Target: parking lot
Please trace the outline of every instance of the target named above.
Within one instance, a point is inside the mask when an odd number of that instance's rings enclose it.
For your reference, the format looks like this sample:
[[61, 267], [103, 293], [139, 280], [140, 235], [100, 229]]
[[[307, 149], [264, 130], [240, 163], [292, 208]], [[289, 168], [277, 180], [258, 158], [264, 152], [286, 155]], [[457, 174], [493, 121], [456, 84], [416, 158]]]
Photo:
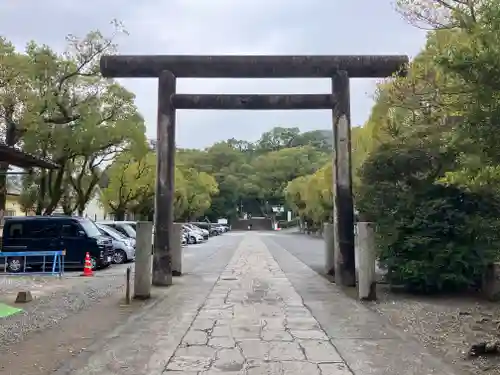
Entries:
[[[0, 275], [0, 304], [22, 308], [24, 312], [8, 317], [0, 318], [2, 322], [0, 330], [0, 344], [4, 341], [13, 341], [7, 337], [12, 335], [9, 326], [11, 322], [19, 321], [20, 325], [27, 316], [38, 315], [36, 330], [44, 328], [47, 321], [51, 324], [66, 317], [65, 311], [75, 312], [79, 310], [88, 308], [93, 303], [111, 295], [118, 294], [123, 298], [126, 279], [126, 269], [131, 266], [132, 272], [132, 285], [134, 272], [134, 261], [123, 264], [114, 264], [104, 269], [100, 269], [93, 272], [93, 277], [81, 277], [82, 270], [70, 270], [65, 272], [62, 277], [47, 275], [32, 275], [28, 272], [16, 275]], [[237, 239], [232, 232], [220, 236], [210, 237], [210, 239], [201, 243], [182, 246], [183, 256], [183, 273], [193, 272], [198, 266], [203, 265], [204, 260], [214, 255], [221, 246], [226, 246]], [[26, 304], [15, 304], [16, 294], [21, 291], [31, 291], [34, 300]]]
[[[35, 246], [37, 251], [18, 252], [18, 254], [33, 254], [23, 257], [10, 256], [6, 258], [0, 258], [0, 302], [11, 303], [18, 291], [29, 290], [34, 296], [39, 297], [50, 294], [58, 290], [71, 288], [77, 279], [81, 283], [86, 282], [80, 279], [82, 268], [86, 268], [87, 257], [91, 256], [89, 264], [94, 271], [95, 276], [113, 279], [124, 274], [126, 268], [125, 264], [131, 265], [135, 261], [136, 231], [136, 222], [128, 221], [119, 222], [105, 221], [93, 223], [87, 219], [65, 217], [45, 218], [12, 218], [4, 229], [4, 234], [9, 238], [5, 239], [1, 255], [10, 254], [9, 246], [14, 249], [23, 248], [32, 250]], [[227, 231], [223, 227], [205, 223], [183, 223], [181, 231], [182, 244], [186, 260], [200, 253], [196, 249], [200, 246], [205, 246], [215, 238]], [[60, 242], [61, 247], [69, 245], [64, 261], [66, 266], [63, 279], [50, 275], [35, 275], [35, 271], [50, 271], [51, 267], [44, 265], [46, 261], [51, 262], [53, 257], [49, 256], [43, 258], [31, 255], [56, 249], [44, 247], [43, 241], [39, 241], [40, 232], [56, 225], [62, 226], [59, 239], [50, 237], [50, 242]], [[81, 231], [90, 225], [96, 230], [97, 235], [109, 241], [102, 246], [97, 239], [98, 247], [92, 252], [86, 248], [86, 237], [92, 238], [89, 233]], [[75, 234], [74, 238], [68, 237], [68, 231], [67, 227], [71, 227]], [[115, 264], [109, 267], [101, 261], [111, 261]], [[16, 273], [11, 276], [1, 276], [3, 272]], [[36, 229], [36, 236], [25, 233]], [[32, 264], [41, 265], [36, 267]]]
[[[0, 303], [22, 308], [21, 312], [8, 317], [0, 318], [0, 373], [25, 375], [51, 373], [48, 369], [58, 367], [63, 358], [72, 357], [89, 345], [95, 338], [108, 332], [121, 323], [125, 322], [129, 315], [141, 308], [142, 303], [136, 302], [129, 306], [124, 305], [126, 268], [130, 267], [134, 270], [134, 262], [122, 264], [115, 264], [105, 269], [95, 271], [93, 277], [80, 277], [82, 271], [66, 271], [61, 279], [53, 276], [32, 276], [28, 274], [20, 276], [0, 275]], [[183, 247], [183, 273], [204, 273], [204, 263], [210, 258], [215, 256], [222, 247], [235, 246], [241, 238], [238, 233], [229, 232], [220, 236], [215, 236], [204, 242]], [[23, 290], [31, 290], [35, 300], [26, 304], [14, 304], [16, 293]], [[22, 353], [29, 358], [37, 358], [37, 362], [24, 364], [25, 368], [20, 369], [17, 353]], [[47, 372], [40, 372], [40, 366], [47, 368]]]

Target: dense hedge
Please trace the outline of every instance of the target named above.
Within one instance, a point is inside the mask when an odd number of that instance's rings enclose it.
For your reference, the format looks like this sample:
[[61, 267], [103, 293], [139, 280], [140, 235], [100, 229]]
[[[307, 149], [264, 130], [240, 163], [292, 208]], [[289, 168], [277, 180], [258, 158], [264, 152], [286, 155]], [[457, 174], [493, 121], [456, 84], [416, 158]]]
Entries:
[[448, 155], [434, 154], [425, 149], [408, 147], [401, 149], [401, 145], [386, 145], [368, 158], [360, 173], [362, 184], [357, 199], [357, 206], [363, 215], [377, 224], [377, 242], [381, 266], [388, 270], [387, 279], [392, 284], [402, 285], [412, 292], [424, 292], [455, 291], [478, 285], [487, 265], [497, 258], [500, 247], [500, 205], [497, 198], [490, 195], [467, 192], [453, 186], [444, 186], [437, 182], [441, 165], [435, 161]]

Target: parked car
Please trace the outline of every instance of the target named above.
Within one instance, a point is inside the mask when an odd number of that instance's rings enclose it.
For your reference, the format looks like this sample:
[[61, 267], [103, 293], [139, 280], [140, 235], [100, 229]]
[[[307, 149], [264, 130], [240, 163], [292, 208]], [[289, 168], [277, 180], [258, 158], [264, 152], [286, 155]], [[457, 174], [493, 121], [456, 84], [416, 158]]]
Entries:
[[188, 243], [188, 234], [183, 230], [182, 229], [181, 238], [181, 244], [182, 246], [186, 246]]
[[225, 233], [227, 228], [222, 225], [218, 224], [212, 224], [212, 227], [216, 230], [221, 234]]
[[213, 228], [212, 228], [210, 224], [205, 222], [192, 222], [187, 225], [190, 225], [198, 229], [202, 229], [207, 237], [208, 240], [208, 236], [212, 236], [219, 235], [219, 232]]
[[191, 223], [185, 223], [183, 225], [188, 227], [197, 232], [201, 234], [204, 240], [208, 240], [210, 235], [209, 233], [210, 232], [205, 229], [199, 227]]
[[125, 236], [129, 238], [136, 239], [136, 232], [135, 230], [130, 223], [131, 222], [117, 221], [98, 221], [97, 224], [100, 224], [108, 226], [116, 230], [121, 233]]
[[135, 232], [137, 229], [137, 221], [117, 221], [116, 223], [126, 224], [133, 228]]
[[194, 225], [192, 226], [196, 228], [194, 229], [200, 230], [205, 240], [208, 240], [210, 236], [210, 231], [206, 229], [200, 227], [196, 225]]
[[217, 223], [219, 224], [214, 224], [217, 226], [221, 228], [223, 228], [221, 229], [225, 232], [228, 232], [230, 229], [228, 225], [227, 224], [223, 224]]
[[114, 249], [113, 262], [116, 264], [121, 264], [126, 262], [135, 260], [135, 240], [130, 238], [125, 237], [125, 236], [116, 230], [108, 226], [101, 224], [96, 224], [101, 231], [103, 235], [106, 235], [112, 238], [113, 248]]
[[187, 235], [187, 243], [190, 244], [195, 244], [200, 243], [204, 241], [203, 235], [198, 231], [192, 228], [187, 225], [184, 225], [183, 228], [185, 231]]
[[[45, 251], [55, 251], [66, 250], [65, 266], [69, 268], [83, 268], [85, 263], [85, 256], [88, 251], [93, 270], [106, 267], [112, 263], [113, 249], [112, 241], [108, 236], [103, 236], [97, 226], [90, 220], [86, 218], [67, 216], [21, 216], [17, 217], [9, 217], [4, 222], [2, 252]], [[24, 258], [15, 258], [8, 258], [7, 269], [11, 272], [21, 272], [24, 267]], [[26, 257], [26, 267], [41, 268], [44, 263], [43, 257]], [[52, 259], [45, 258], [45, 267], [51, 266]]]

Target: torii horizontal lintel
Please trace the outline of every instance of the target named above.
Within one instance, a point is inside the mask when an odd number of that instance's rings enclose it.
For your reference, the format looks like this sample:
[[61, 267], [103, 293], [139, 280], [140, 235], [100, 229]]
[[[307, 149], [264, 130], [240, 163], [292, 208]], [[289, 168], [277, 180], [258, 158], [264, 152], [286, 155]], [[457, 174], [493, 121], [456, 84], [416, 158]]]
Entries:
[[342, 70], [347, 72], [350, 78], [381, 78], [390, 76], [395, 73], [404, 74], [406, 65], [409, 61], [408, 56], [402, 55], [300, 55], [296, 56], [278, 55], [221, 55], [217, 56], [193, 55], [106, 55], [101, 58], [100, 64], [101, 72], [104, 77], [129, 78], [157, 78], [163, 70], [171, 71], [177, 78], [326, 78], [331, 77], [338, 71]]
[[335, 105], [335, 100], [333, 95], [329, 94], [306, 94], [302, 95], [296, 94], [287, 95], [271, 94], [272, 95], [244, 94], [204, 94], [200, 95], [186, 94], [175, 94], [170, 98], [175, 109], [181, 109], [221, 110], [308, 110], [333, 109]]

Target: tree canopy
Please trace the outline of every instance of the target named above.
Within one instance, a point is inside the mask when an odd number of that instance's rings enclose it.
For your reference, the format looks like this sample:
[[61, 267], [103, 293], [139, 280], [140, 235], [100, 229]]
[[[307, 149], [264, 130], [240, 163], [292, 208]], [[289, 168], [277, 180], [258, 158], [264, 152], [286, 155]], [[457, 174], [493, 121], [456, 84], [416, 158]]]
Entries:
[[[231, 139], [216, 143], [204, 150], [178, 149], [176, 157], [176, 208], [175, 215], [177, 220], [190, 220], [207, 218], [214, 220], [223, 217], [231, 219], [247, 213], [257, 216], [274, 217], [273, 207], [281, 207], [285, 205], [285, 188], [288, 182], [297, 177], [313, 173], [323, 167], [331, 151], [325, 152], [332, 133], [321, 133], [310, 136], [293, 128], [288, 129], [279, 127], [265, 133], [256, 143]], [[102, 197], [103, 202], [110, 212], [122, 218], [125, 212], [153, 212], [154, 179], [147, 179], [150, 188], [144, 189], [140, 187], [141, 180], [133, 176], [131, 178], [136, 182], [123, 182], [120, 176], [128, 174], [130, 166], [139, 160], [126, 153], [123, 159], [127, 163], [122, 163], [119, 158], [109, 167], [108, 184]], [[124, 192], [119, 188], [124, 183], [135, 192], [129, 199], [120, 198]], [[154, 163], [154, 151], [149, 151], [150, 163]], [[123, 209], [117, 210], [116, 202], [122, 202]], [[145, 211], [137, 210], [137, 207], [149, 207]]]
[[[117, 153], [145, 142], [145, 124], [134, 103], [134, 95], [115, 81], [103, 79], [99, 72], [99, 59], [102, 54], [115, 52], [114, 36], [123, 31], [119, 24], [115, 24], [115, 32], [110, 36], [105, 36], [98, 31], [89, 32], [85, 37], [67, 36], [67, 49], [62, 53], [58, 53], [48, 46], [39, 44], [33, 41], [27, 44], [25, 51], [16, 51], [12, 44], [4, 38], [0, 38], [0, 123], [4, 143], [53, 160], [62, 167], [53, 171], [39, 170], [24, 178], [21, 201], [25, 210], [39, 214], [50, 214], [60, 205], [67, 214], [75, 211], [82, 213], [89, 200], [94, 197], [105, 164], [112, 161]], [[4, 210], [7, 184], [6, 175], [9, 165], [0, 162], [0, 209]]]
[[[388, 270], [387, 279], [394, 284], [403, 284], [410, 290], [433, 291], [468, 288], [479, 285], [486, 266], [499, 257], [500, 179], [500, 156], [498, 124], [500, 119], [500, 61], [499, 57], [500, 3], [495, 1], [423, 0], [401, 0], [396, 3], [399, 11], [415, 25], [429, 29], [425, 46], [409, 65], [407, 77], [394, 77], [379, 83], [370, 117], [363, 126], [353, 128], [352, 139], [355, 204], [363, 219], [377, 223], [377, 241], [381, 265]], [[318, 226], [329, 218], [331, 207], [323, 201], [321, 192], [331, 185], [330, 177], [318, 179], [318, 173], [299, 177], [288, 184], [285, 193], [290, 206], [300, 215]]]
[[[49, 215], [60, 208], [67, 214], [77, 213], [81, 215], [91, 199], [98, 196], [105, 209], [119, 218], [131, 213], [148, 218], [153, 217], [156, 174], [156, 152], [147, 145], [144, 120], [134, 103], [135, 96], [114, 80], [104, 79], [99, 73], [99, 60], [102, 55], [116, 53], [115, 36], [126, 32], [115, 22], [112, 35], [104, 35], [99, 31], [92, 31], [82, 37], [71, 35], [67, 37], [66, 49], [61, 53], [48, 46], [33, 41], [28, 43], [23, 51], [17, 50], [6, 38], [0, 38], [0, 124], [2, 128], [2, 141], [30, 153], [54, 160], [61, 167], [52, 171], [36, 170], [16, 181], [21, 191], [20, 202], [25, 212]], [[202, 218], [235, 217], [245, 212], [257, 215], [274, 216], [273, 207], [285, 205], [285, 188], [288, 182], [297, 177], [314, 173], [324, 165], [331, 150], [331, 131], [314, 131], [302, 133], [295, 127], [276, 127], [263, 134], [256, 143], [234, 138], [219, 142], [204, 150], [177, 149], [175, 217], [179, 220]], [[5, 208], [5, 199], [9, 182], [6, 177], [9, 165], [0, 162], [0, 211]]]

